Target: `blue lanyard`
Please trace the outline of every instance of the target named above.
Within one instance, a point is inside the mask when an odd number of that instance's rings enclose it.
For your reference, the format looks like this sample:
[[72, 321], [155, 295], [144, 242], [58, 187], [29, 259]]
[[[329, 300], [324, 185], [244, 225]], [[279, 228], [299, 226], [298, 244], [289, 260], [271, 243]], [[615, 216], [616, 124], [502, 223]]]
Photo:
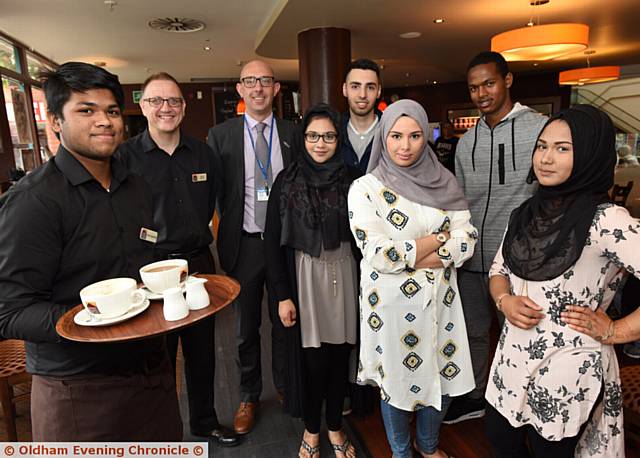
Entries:
[[255, 149], [255, 143], [251, 133], [251, 131], [245, 114], [244, 118], [244, 122], [251, 141], [253, 151], [260, 170], [266, 184], [268, 181], [268, 170], [271, 164], [272, 138], [273, 138], [274, 116], [272, 118], [270, 129], [270, 133], [268, 145], [268, 159], [267, 163], [265, 167], [257, 156]]

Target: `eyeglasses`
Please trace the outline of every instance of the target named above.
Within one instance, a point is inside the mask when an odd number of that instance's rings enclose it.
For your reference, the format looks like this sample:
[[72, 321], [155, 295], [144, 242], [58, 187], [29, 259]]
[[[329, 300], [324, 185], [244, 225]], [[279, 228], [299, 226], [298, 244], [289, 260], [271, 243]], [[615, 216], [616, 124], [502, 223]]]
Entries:
[[167, 98], [157, 97], [147, 98], [142, 100], [145, 101], [150, 105], [154, 107], [161, 107], [166, 101], [170, 107], [178, 107], [182, 105], [184, 101], [184, 99], [180, 97], [171, 97]]
[[274, 82], [274, 76], [248, 76], [240, 79], [241, 81], [246, 88], [254, 88], [259, 80], [262, 87], [269, 87], [273, 86]]
[[338, 137], [337, 133], [333, 132], [328, 132], [324, 134], [319, 134], [315, 132], [310, 131], [305, 133], [304, 136], [305, 140], [310, 143], [317, 143], [321, 137], [323, 139], [324, 143], [329, 144], [335, 143]]

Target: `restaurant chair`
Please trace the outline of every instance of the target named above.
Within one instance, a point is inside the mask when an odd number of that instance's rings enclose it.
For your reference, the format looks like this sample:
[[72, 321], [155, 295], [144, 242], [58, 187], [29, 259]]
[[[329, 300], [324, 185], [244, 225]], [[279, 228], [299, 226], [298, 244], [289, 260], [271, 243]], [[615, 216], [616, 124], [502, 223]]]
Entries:
[[611, 191], [611, 199], [615, 204], [625, 207], [627, 199], [630, 193], [633, 186], [633, 181], [629, 181], [626, 186], [621, 186], [615, 183]]
[[0, 402], [2, 406], [3, 418], [8, 441], [13, 442], [17, 442], [17, 433], [15, 420], [16, 416], [15, 403], [30, 398], [30, 386], [21, 386], [17, 389], [13, 388], [19, 385], [28, 383], [30, 385], [31, 375], [26, 372], [25, 353], [24, 342], [21, 340], [0, 340]]
[[622, 385], [623, 402], [624, 412], [624, 424], [626, 436], [640, 445], [640, 365], [636, 364], [620, 368], [620, 373]]

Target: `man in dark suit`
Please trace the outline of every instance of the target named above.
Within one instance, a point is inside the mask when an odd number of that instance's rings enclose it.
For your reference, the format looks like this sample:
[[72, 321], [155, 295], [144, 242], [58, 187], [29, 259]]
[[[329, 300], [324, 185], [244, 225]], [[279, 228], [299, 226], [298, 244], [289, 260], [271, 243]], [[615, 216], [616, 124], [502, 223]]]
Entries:
[[[243, 287], [235, 303], [239, 358], [241, 403], [234, 420], [234, 428], [237, 434], [246, 434], [253, 428], [262, 385], [260, 357], [260, 342], [261, 306], [265, 281], [265, 262], [263, 248], [263, 233], [270, 188], [278, 173], [292, 161], [293, 125], [290, 121], [276, 120], [273, 114], [273, 100], [280, 88], [269, 65], [262, 60], [252, 60], [243, 67], [236, 88], [246, 104], [245, 116], [229, 120], [210, 129], [208, 135], [208, 144], [224, 165], [217, 178], [220, 184], [218, 203], [220, 211], [220, 222], [217, 245], [221, 265], [227, 274], [237, 279]], [[284, 347], [283, 328], [279, 319], [275, 302], [269, 297], [269, 313], [272, 325], [272, 371], [275, 386], [280, 396], [284, 389]]]

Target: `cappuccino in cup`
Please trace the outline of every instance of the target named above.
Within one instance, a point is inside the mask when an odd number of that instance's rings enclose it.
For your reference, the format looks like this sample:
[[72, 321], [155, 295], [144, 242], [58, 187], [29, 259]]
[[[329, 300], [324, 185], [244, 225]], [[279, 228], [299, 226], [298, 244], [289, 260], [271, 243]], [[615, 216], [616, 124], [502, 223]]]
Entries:
[[80, 297], [83, 305], [89, 314], [103, 318], [113, 318], [124, 314], [132, 308], [142, 304], [146, 299], [145, 292], [137, 288], [137, 281], [132, 278], [115, 278], [98, 282], [87, 286], [80, 291]]
[[174, 288], [179, 286], [186, 281], [188, 274], [188, 262], [183, 259], [171, 259], [148, 264], [140, 269], [140, 275], [143, 282], [148, 289], [155, 293], [161, 294], [166, 290], [170, 288]]

